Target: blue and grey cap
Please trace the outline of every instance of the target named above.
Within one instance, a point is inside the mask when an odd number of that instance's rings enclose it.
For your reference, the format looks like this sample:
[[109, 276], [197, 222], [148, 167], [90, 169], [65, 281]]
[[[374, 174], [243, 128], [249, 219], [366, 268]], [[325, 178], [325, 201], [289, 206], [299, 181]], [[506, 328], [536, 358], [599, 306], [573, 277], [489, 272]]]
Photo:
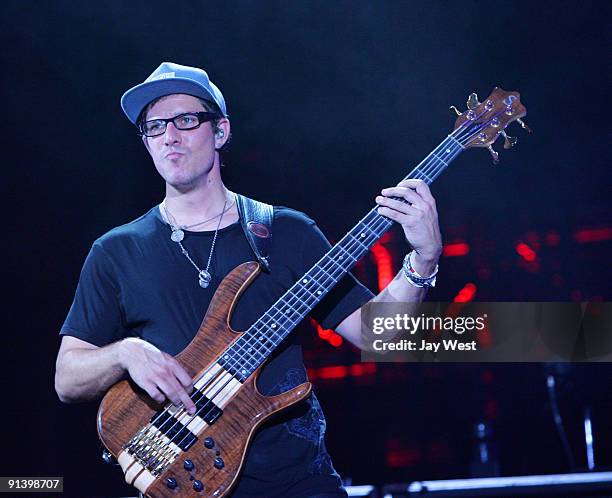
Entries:
[[168, 62], [164, 62], [142, 83], [126, 91], [121, 98], [121, 107], [130, 121], [135, 124], [142, 110], [152, 101], [163, 96], [173, 94], [186, 94], [196, 96], [215, 103], [221, 111], [223, 115], [227, 117], [227, 111], [224, 97], [218, 87], [211, 82], [206, 71], [197, 68]]

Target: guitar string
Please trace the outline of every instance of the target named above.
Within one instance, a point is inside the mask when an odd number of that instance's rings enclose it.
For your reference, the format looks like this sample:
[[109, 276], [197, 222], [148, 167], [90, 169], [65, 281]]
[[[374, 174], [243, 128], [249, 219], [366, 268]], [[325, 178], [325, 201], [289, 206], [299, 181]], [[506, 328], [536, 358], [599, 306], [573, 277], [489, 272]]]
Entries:
[[[475, 130], [473, 129], [474, 123], [480, 116], [476, 116], [473, 121], [467, 121], [455, 130], [436, 147], [413, 171], [416, 171], [415, 175], [418, 174], [422, 174], [427, 180], [433, 181], [441, 171], [443, 171], [450, 163], [465, 147], [459, 143], [459, 140], [466, 140], [465, 143], [469, 142], [482, 128], [489, 123], [484, 123]], [[288, 317], [281, 314], [280, 316], [290, 322], [290, 325], [293, 329], [304, 317], [302, 314], [312, 308], [330, 289], [328, 289], [318, 298], [304, 286], [299, 286], [302, 287], [298, 292], [306, 292], [311, 295], [304, 301], [303, 296], [299, 296], [296, 292], [292, 293], [291, 298], [293, 300], [297, 300], [302, 306], [306, 300], [305, 310], [298, 310], [294, 309], [292, 304], [289, 304], [289, 308], [293, 311], [298, 313], [299, 322], [295, 322]], [[270, 316], [268, 311], [238, 339], [241, 339], [248, 334], [247, 346], [252, 346], [254, 345], [249, 343], [250, 339], [255, 338], [251, 329], [254, 329], [258, 322], [263, 322], [259, 325], [270, 325], [270, 322], [266, 323], [261, 321], [264, 317], [270, 320], [273, 320], [275, 324], [278, 318], [279, 317]], [[391, 220], [384, 218], [376, 213], [379, 218], [375, 218], [375, 224], [372, 228], [365, 224], [365, 228], [373, 232], [375, 237], [373, 242], [379, 238], [383, 234], [377, 234], [376, 230], [378, 230], [386, 224], [392, 225]], [[447, 151], [446, 153], [451, 155], [449, 160], [446, 162], [438, 157], [436, 156], [436, 152], [445, 147], [448, 149], [450, 144], [446, 141], [456, 141], [460, 146], [454, 145], [454, 151], [451, 147], [451, 152]], [[195, 390], [197, 391], [190, 396], [194, 396], [201, 395], [199, 401], [206, 395], [200, 390], [212, 386], [212, 382], [220, 377], [215, 376], [206, 384]], [[356, 246], [353, 242], [349, 248], [348, 254], [354, 261], [351, 266], [361, 257], [361, 255], [356, 258], [351, 255], [350, 251], [351, 251], [363, 244], [358, 241]], [[227, 385], [233, 377], [233, 375], [215, 394], [209, 397], [209, 399], [212, 403], [216, 397]], [[327, 285], [327, 279], [330, 278], [334, 281], [336, 281], [333, 275], [329, 274], [323, 266], [319, 270], [324, 274], [326, 279], [324, 285]], [[341, 246], [340, 248], [341, 242], [340, 242], [330, 249], [322, 259], [323, 259], [331, 253], [333, 249], [338, 248], [346, 252]], [[206, 407], [205, 405], [191, 416], [191, 420], [184, 425], [187, 425], [198, 415], [200, 411]], [[244, 356], [241, 355], [235, 360], [234, 365], [228, 368], [234, 368], [238, 364], [240, 360], [244, 360]], [[341, 265], [338, 276], [340, 276], [348, 271], [350, 267], [345, 269]], [[431, 159], [430, 163], [423, 168], [423, 171], [419, 171], [419, 167], [426, 162], [429, 157]], [[268, 354], [276, 348], [280, 343], [276, 344], [273, 342], [274, 345], [269, 352], [264, 344], [263, 346], [266, 350], [266, 354]], [[462, 131], [467, 131], [470, 137], [459, 137]], [[461, 126], [470, 123], [466, 129], [467, 130], [461, 130]], [[314, 298], [314, 304], [308, 303], [308, 301], [311, 297]], [[434, 175], [430, 178], [428, 174], [437, 169]], [[371, 211], [362, 219], [365, 220], [374, 211]], [[369, 248], [369, 243], [360, 250], [366, 249], [365, 253]], [[274, 331], [271, 335], [279, 338], [278, 334]], [[461, 132], [457, 133], [457, 137], [451, 136], [457, 131]], [[283, 297], [290, 293], [291, 289], [289, 289]], [[179, 443], [179, 446], [185, 439], [186, 435]], [[264, 354], [257, 362], [266, 357]], [[318, 262], [311, 270], [319, 266]], [[234, 346], [239, 342], [238, 340], [231, 345]], [[199, 380], [205, 375], [203, 374], [197, 379]], [[176, 422], [180, 422], [180, 419], [178, 420], [173, 416]], [[331, 262], [338, 266], [338, 264], [332, 260]], [[260, 334], [264, 331], [258, 330], [257, 332]], [[438, 167], [440, 162], [443, 166]], [[316, 276], [317, 279], [320, 279], [320, 276]], [[270, 309], [275, 308], [274, 304]], [[173, 429], [176, 423], [170, 428]], [[280, 336], [281, 340], [285, 337]], [[405, 178], [410, 177], [412, 173]], [[287, 324], [283, 324], [281, 327], [285, 326]], [[210, 371], [209, 367], [206, 372]], [[257, 343], [257, 339], [255, 339], [256, 345]], [[161, 414], [156, 417], [158, 419]], [[334, 272], [338, 271], [336, 268]], [[253, 346], [249, 349], [252, 350]], [[373, 227], [375, 231], [372, 231]], [[327, 267], [331, 269], [331, 266]], [[259, 344], [260, 347], [263, 344]], [[228, 348], [227, 351], [232, 348]], [[211, 367], [217, 364], [217, 363], [211, 366]], [[210, 408], [214, 410], [214, 407]], [[210, 411], [206, 415], [210, 414]], [[350, 233], [346, 235], [350, 235]]]

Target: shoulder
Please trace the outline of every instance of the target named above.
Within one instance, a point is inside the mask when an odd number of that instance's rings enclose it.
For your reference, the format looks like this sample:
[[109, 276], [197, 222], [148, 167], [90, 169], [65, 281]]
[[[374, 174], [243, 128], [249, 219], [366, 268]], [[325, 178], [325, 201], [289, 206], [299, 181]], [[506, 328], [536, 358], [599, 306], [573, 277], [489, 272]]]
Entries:
[[110, 230], [95, 240], [93, 246], [103, 250], [111, 250], [117, 247], [124, 246], [131, 243], [149, 239], [159, 233], [159, 218], [156, 213], [157, 205], [141, 216], [127, 223], [118, 226]]
[[316, 224], [314, 220], [304, 213], [284, 206], [274, 206], [274, 224], [273, 231], [287, 229], [308, 229], [314, 227]]
[[319, 228], [314, 220], [304, 213], [293, 209], [282, 206], [274, 206], [274, 220], [272, 241], [281, 246], [283, 251], [287, 251], [291, 254], [297, 253], [302, 254], [306, 248], [324, 251], [330, 246], [328, 240]]

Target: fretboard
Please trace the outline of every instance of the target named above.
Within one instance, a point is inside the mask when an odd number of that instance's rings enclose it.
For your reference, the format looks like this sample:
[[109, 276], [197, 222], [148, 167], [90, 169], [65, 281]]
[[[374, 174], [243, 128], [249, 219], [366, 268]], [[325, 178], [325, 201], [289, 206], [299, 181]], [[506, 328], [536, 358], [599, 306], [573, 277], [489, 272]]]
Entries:
[[[392, 225], [393, 221], [379, 214], [375, 206], [304, 275], [290, 288], [232, 345], [223, 354], [217, 362], [242, 382], [253, 373], [255, 369], [263, 363], [285, 338], [308, 314]], [[423, 160], [403, 179], [420, 179], [430, 185], [463, 150], [462, 144], [450, 134]]]

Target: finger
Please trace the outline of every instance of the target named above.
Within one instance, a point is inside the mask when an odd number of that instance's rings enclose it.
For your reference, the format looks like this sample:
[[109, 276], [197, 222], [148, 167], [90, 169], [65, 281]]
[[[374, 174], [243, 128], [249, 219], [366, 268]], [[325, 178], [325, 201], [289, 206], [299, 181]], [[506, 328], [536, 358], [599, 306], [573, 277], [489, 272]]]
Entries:
[[401, 186], [382, 189], [381, 193], [386, 197], [391, 197], [402, 198], [411, 203], [421, 207], [421, 209], [425, 209], [427, 206], [427, 204], [421, 196], [412, 189], [407, 187]]
[[377, 196], [375, 200], [379, 205], [388, 207], [395, 210], [405, 214], [412, 215], [416, 215], [422, 211], [414, 204], [409, 204], [405, 202], [387, 197], [381, 196]]
[[407, 187], [415, 190], [428, 204], [435, 205], [435, 199], [432, 194], [428, 184], [420, 179], [407, 179], [402, 181], [397, 185], [400, 186]]
[[166, 395], [171, 402], [176, 406], [180, 408], [183, 407], [191, 414], [195, 413], [196, 408], [188, 393], [175, 376], [172, 373], [171, 376], [165, 379], [159, 381], [158, 386]]
[[191, 415], [195, 414], [196, 410], [196, 406], [185, 389], [178, 389], [177, 394], [180, 402], [187, 412]]
[[185, 389], [190, 394], [193, 390], [193, 380], [180, 363], [170, 356], [171, 360], [171, 368], [173, 373], [180, 383]]
[[418, 221], [420, 217], [408, 215], [397, 211], [388, 207], [382, 206], [377, 210], [380, 215], [387, 217], [394, 221], [406, 226], [414, 226]]
[[166, 397], [157, 387], [154, 383], [143, 383], [139, 385], [152, 399], [158, 403], [162, 403], [165, 401]]
[[163, 392], [168, 400], [177, 406], [181, 404], [181, 400], [178, 394], [179, 390], [182, 388], [178, 382], [174, 377], [170, 378], [168, 377], [163, 379], [159, 378], [154, 380], [159, 390]]

